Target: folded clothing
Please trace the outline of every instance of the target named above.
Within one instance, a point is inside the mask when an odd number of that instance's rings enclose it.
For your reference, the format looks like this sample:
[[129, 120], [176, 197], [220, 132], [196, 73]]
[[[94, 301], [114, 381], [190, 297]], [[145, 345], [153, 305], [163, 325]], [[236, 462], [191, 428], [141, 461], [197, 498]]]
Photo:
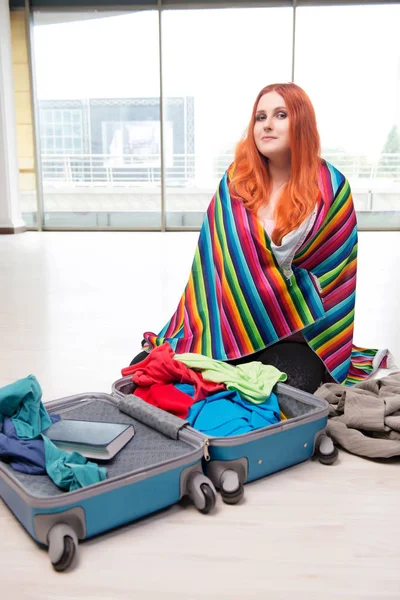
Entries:
[[191, 353], [175, 354], [174, 360], [182, 363], [191, 368], [200, 371], [203, 378], [208, 381], [219, 382], [223, 382], [228, 390], [237, 390], [243, 399], [247, 400], [254, 403], [263, 403], [270, 395], [275, 384], [279, 381], [286, 381], [287, 375], [271, 365], [265, 365], [258, 361], [254, 361], [234, 366], [199, 354]]
[[[96, 483], [106, 478], [106, 470], [95, 463], [90, 462], [83, 456], [75, 452], [69, 454], [59, 449], [45, 436], [41, 433], [52, 424], [52, 420], [48, 414], [41, 400], [42, 394], [39, 382], [32, 374], [26, 377], [0, 389], [0, 436], [4, 436], [0, 440], [5, 453], [0, 458], [11, 465], [18, 463], [19, 471], [23, 470], [22, 462], [18, 461], [18, 449], [16, 445], [20, 439], [19, 451], [28, 452], [28, 447], [32, 452], [30, 460], [32, 469], [39, 469], [44, 454], [45, 471], [53, 482], [63, 490], [72, 491], [87, 485]], [[11, 434], [11, 440], [6, 441], [7, 434]], [[27, 468], [29, 461], [25, 458]], [[22, 444], [27, 441], [31, 443]]]
[[132, 380], [140, 387], [148, 387], [158, 383], [163, 384], [170, 384], [181, 383], [192, 384], [195, 389], [194, 401], [203, 399], [213, 392], [225, 389], [223, 384], [209, 381], [205, 381], [201, 374], [197, 373], [180, 362], [174, 360], [174, 352], [168, 343], [165, 343], [160, 346], [153, 349], [148, 356], [141, 362], [122, 369], [121, 373], [124, 376], [132, 375]]
[[[207, 435], [218, 437], [225, 437], [247, 433], [280, 422], [280, 411], [277, 396], [273, 393], [262, 403], [256, 405], [243, 399], [236, 390], [226, 390], [211, 395], [204, 399], [193, 404], [190, 409], [187, 420], [197, 430]], [[176, 384], [178, 390], [192, 396], [194, 392], [193, 386], [185, 384]]]

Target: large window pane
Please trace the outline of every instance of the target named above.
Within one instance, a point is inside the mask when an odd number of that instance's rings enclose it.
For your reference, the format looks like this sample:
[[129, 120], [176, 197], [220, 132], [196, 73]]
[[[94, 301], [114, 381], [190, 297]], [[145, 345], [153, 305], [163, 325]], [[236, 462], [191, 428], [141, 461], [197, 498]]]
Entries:
[[156, 10], [143, 12], [111, 14], [97, 13], [35, 13], [34, 48], [41, 137], [40, 141], [46, 226], [117, 227], [159, 227], [161, 222], [161, 187], [158, 14]]
[[165, 11], [162, 16], [164, 116], [164, 146], [165, 154], [167, 227], [199, 226], [218, 181], [232, 160], [235, 146], [248, 123], [255, 98], [262, 87], [270, 83], [290, 81], [292, 49], [292, 8], [243, 8], [178, 11]]
[[382, 226], [391, 227], [400, 225], [400, 39], [399, 35], [400, 5], [373, 5], [369, 6], [355, 6], [299, 8], [297, 14], [295, 81], [308, 92], [315, 106], [321, 135], [324, 157], [340, 169], [349, 179], [352, 186], [360, 226]]

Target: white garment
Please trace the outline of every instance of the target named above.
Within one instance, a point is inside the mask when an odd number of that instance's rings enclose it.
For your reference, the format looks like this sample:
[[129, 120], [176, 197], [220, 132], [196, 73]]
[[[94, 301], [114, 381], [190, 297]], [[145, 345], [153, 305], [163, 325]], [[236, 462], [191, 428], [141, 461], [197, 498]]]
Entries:
[[271, 238], [273, 231], [275, 227], [275, 220], [273, 219], [260, 218], [265, 230], [270, 238]]
[[[287, 276], [291, 276], [291, 264], [296, 251], [302, 244], [314, 223], [316, 216], [317, 204], [314, 209], [306, 219], [302, 222], [298, 228], [290, 232], [283, 237], [280, 245], [276, 245], [271, 239], [271, 249], [279, 265], [284, 271]], [[267, 207], [263, 207], [258, 211], [257, 215], [268, 235], [271, 237], [275, 224], [275, 220], [266, 218], [263, 216], [267, 210]]]

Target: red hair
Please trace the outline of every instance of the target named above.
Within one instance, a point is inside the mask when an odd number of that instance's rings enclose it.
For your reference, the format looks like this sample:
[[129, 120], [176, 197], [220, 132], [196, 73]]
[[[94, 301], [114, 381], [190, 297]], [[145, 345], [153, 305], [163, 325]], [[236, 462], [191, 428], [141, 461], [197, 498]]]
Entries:
[[260, 207], [268, 204], [270, 192], [270, 181], [268, 167], [268, 159], [259, 152], [256, 146], [253, 132], [258, 102], [263, 95], [275, 91], [283, 97], [287, 108], [289, 120], [289, 134], [291, 154], [291, 178], [278, 200], [274, 213], [275, 227], [272, 238], [275, 244], [280, 244], [284, 235], [297, 228], [313, 209], [319, 194], [318, 175], [321, 162], [320, 153], [320, 141], [314, 109], [308, 96], [300, 87], [293, 83], [273, 84], [262, 89], [256, 98], [247, 132], [237, 145], [233, 172], [229, 186], [231, 195], [239, 196], [250, 211], [256, 213]]

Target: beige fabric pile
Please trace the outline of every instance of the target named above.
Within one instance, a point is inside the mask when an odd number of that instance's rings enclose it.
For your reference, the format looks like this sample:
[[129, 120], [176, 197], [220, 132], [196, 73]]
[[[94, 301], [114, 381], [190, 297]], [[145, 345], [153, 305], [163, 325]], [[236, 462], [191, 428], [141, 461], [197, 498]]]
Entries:
[[374, 458], [385, 458], [400, 456], [400, 371], [391, 374], [381, 379], [367, 380], [351, 387], [347, 387], [334, 383], [326, 383], [316, 391], [315, 395], [326, 400], [330, 406], [329, 418], [327, 432], [335, 442], [350, 452], [362, 456]]

